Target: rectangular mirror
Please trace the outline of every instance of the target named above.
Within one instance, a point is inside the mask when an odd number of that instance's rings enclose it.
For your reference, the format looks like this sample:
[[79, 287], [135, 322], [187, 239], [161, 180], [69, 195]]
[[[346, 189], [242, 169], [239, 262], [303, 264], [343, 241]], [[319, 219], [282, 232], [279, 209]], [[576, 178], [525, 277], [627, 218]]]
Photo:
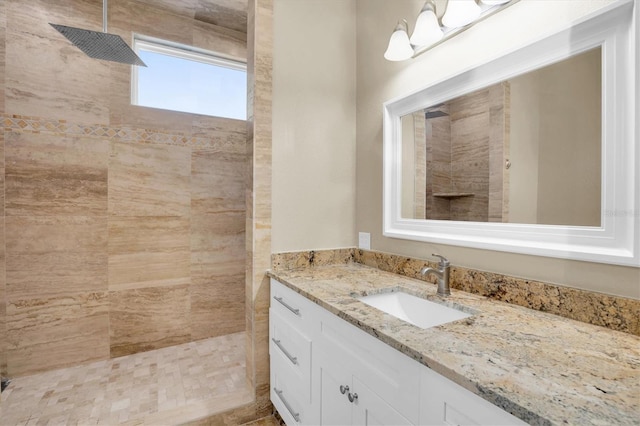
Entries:
[[602, 105], [601, 63], [602, 47], [591, 50], [464, 95], [402, 116], [402, 218], [466, 221], [589, 226], [601, 226], [601, 125]]
[[526, 254], [640, 267], [639, 149], [638, 144], [635, 90], [636, 46], [633, 0], [618, 0], [568, 27], [479, 66], [383, 104], [384, 143], [383, 234], [388, 237]]

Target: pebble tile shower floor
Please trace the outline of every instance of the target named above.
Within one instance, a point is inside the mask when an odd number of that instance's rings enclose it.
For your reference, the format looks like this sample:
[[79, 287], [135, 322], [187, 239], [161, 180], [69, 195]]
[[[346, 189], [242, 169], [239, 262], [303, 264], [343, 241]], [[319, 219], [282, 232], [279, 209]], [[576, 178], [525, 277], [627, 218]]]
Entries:
[[115, 424], [138, 425], [178, 424], [197, 419], [248, 403], [252, 400], [252, 391], [245, 380], [245, 333], [236, 333], [230, 335], [207, 339], [180, 345], [14, 379], [1, 396], [0, 425], [111, 425]]

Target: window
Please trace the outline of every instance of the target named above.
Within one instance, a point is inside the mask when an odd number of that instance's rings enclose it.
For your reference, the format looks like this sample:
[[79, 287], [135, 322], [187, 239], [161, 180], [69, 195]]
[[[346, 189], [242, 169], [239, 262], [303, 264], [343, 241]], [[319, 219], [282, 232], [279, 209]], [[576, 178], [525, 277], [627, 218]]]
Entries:
[[146, 63], [147, 67], [133, 67], [132, 76], [132, 104], [142, 106], [244, 120], [246, 120], [246, 64], [218, 56], [212, 52], [161, 40], [135, 35], [134, 40], [134, 49], [141, 59]]

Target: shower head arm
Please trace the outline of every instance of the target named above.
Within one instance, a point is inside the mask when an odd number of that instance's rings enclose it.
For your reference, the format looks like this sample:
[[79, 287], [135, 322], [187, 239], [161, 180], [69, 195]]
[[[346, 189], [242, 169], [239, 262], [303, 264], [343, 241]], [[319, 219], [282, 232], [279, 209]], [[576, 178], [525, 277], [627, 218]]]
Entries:
[[108, 15], [107, 10], [108, 4], [108, 0], [103, 0], [103, 32], [105, 33], [109, 32], [107, 30], [107, 19]]

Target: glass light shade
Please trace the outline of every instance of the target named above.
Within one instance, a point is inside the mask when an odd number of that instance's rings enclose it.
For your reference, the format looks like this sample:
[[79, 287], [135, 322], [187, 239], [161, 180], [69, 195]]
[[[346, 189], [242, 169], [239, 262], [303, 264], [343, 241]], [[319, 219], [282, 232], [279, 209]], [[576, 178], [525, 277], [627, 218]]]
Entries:
[[443, 24], [447, 27], [452, 28], [462, 27], [469, 24], [479, 17], [481, 9], [475, 0], [448, 0], [446, 11], [442, 19]]
[[397, 25], [390, 39], [388, 47], [384, 54], [384, 58], [390, 61], [402, 61], [411, 58], [414, 52], [411, 46], [407, 32], [407, 26], [406, 22], [402, 22]]
[[417, 19], [413, 34], [411, 36], [410, 43], [415, 46], [425, 46], [430, 45], [438, 41], [443, 37], [443, 33], [433, 9], [426, 4]]
[[481, 0], [483, 4], [490, 5], [490, 6], [499, 5], [507, 3], [512, 0]]

